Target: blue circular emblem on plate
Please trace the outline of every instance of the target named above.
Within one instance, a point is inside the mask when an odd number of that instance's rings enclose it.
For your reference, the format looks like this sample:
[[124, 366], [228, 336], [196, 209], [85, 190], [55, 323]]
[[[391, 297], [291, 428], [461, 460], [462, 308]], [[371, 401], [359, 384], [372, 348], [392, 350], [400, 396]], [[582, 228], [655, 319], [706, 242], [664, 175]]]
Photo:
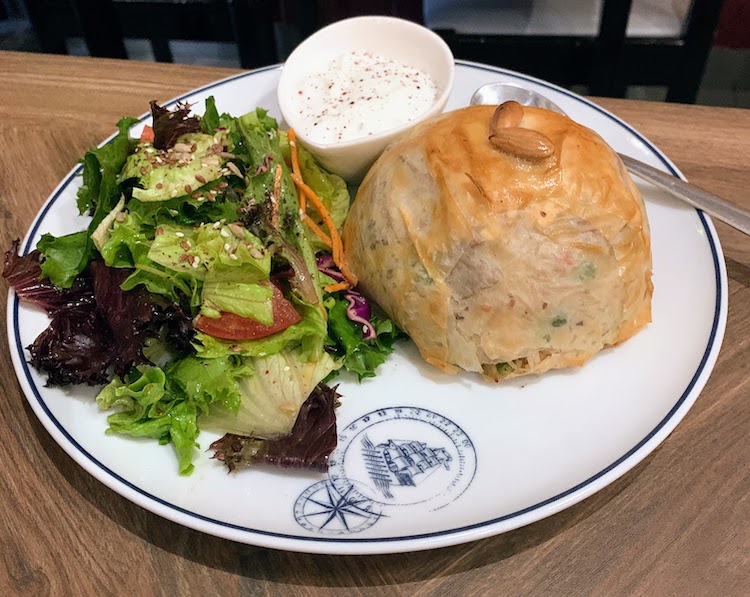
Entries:
[[339, 446], [329, 460], [329, 474], [331, 481], [339, 491], [346, 491], [350, 485], [355, 493], [360, 493], [362, 487], [366, 489], [364, 496], [384, 506], [410, 507], [419, 505], [420, 509], [436, 510], [456, 500], [471, 485], [476, 469], [476, 455], [473, 443], [461, 427], [446, 417], [427, 409], [414, 407], [391, 407], [376, 410], [357, 419], [339, 433]]

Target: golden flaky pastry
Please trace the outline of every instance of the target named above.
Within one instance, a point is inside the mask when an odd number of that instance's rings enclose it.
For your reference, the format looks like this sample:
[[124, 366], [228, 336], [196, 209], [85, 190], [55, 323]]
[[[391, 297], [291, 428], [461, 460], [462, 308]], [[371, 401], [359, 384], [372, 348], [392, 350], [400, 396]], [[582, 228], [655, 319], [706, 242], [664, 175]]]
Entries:
[[343, 240], [350, 267], [360, 281], [360, 289], [380, 306], [415, 342], [425, 360], [445, 371], [478, 371], [493, 380], [584, 363], [601, 349], [627, 340], [651, 320], [652, 270], [649, 229], [643, 200], [616, 153], [594, 132], [555, 112], [515, 105], [493, 121], [496, 106], [474, 106], [446, 114], [419, 127], [388, 148], [370, 170], [360, 188], [344, 227]]

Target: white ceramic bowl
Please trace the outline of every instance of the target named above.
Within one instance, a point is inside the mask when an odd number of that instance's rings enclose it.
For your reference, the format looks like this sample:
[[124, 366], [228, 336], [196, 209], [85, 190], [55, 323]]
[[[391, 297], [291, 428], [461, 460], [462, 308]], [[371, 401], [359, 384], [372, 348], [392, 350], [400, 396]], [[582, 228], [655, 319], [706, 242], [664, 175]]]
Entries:
[[[413, 22], [391, 17], [365, 16], [338, 21], [320, 30], [301, 43], [286, 60], [278, 87], [278, 103], [287, 127], [294, 128], [300, 142], [309, 150], [324, 167], [354, 184], [360, 182], [371, 165], [390, 142], [411, 127], [439, 113], [444, 109], [453, 85], [454, 73], [454, 58], [446, 43], [437, 35], [428, 29]], [[300, 116], [292, 108], [293, 95], [305, 77], [325, 70], [335, 58], [354, 51], [369, 52], [417, 68], [430, 76], [437, 86], [437, 97], [431, 108], [419, 117], [390, 130], [353, 140], [324, 144], [314, 142], [305, 136], [301, 127]]]

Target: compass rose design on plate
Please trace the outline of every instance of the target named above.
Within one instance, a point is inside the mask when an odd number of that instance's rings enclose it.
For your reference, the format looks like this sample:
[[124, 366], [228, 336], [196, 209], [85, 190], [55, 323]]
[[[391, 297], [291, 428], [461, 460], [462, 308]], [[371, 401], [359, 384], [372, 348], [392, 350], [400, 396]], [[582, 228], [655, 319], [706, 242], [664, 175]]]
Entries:
[[383, 515], [380, 506], [359, 492], [355, 492], [354, 487], [350, 485], [342, 494], [330, 481], [321, 481], [311, 486], [299, 496], [295, 504], [294, 513], [297, 522], [306, 529], [320, 533], [334, 535], [357, 532], [368, 528], [377, 522]]

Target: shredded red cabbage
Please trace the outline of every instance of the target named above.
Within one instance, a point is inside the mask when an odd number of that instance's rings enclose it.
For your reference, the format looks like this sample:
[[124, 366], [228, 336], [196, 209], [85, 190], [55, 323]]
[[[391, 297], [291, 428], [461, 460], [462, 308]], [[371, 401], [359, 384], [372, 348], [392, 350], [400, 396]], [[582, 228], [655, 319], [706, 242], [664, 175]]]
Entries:
[[364, 297], [355, 290], [351, 289], [346, 291], [345, 298], [348, 303], [346, 313], [348, 318], [352, 321], [362, 326], [363, 339], [368, 341], [373, 340], [377, 337], [376, 331], [370, 320], [372, 313], [370, 305]]
[[[362, 326], [363, 339], [370, 341], [377, 337], [377, 333], [370, 321], [372, 315], [372, 311], [369, 303], [365, 297], [355, 289], [350, 289], [345, 291], [344, 297], [348, 304], [346, 312], [348, 318], [352, 321]], [[345, 278], [335, 265], [331, 254], [321, 254], [316, 259], [318, 268], [320, 272], [339, 282], [345, 281]]]
[[318, 270], [322, 273], [339, 282], [345, 281], [345, 278], [335, 265], [332, 256], [324, 253], [317, 256], [316, 259]]

